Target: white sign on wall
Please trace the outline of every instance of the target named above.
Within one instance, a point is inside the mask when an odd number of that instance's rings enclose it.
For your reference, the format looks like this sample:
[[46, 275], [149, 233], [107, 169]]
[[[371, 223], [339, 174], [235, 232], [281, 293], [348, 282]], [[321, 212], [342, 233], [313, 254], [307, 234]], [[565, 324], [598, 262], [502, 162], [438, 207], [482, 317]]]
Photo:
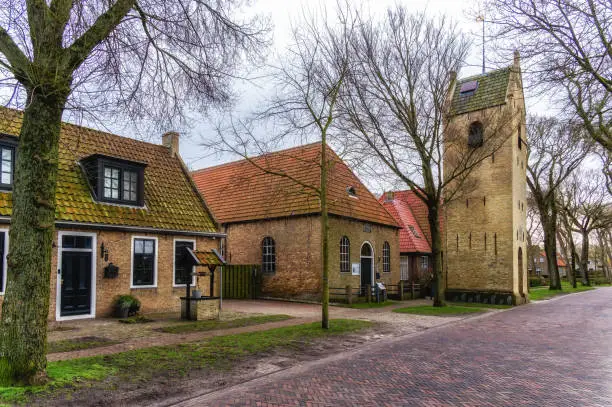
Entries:
[[352, 263], [352, 275], [360, 275], [360, 263]]

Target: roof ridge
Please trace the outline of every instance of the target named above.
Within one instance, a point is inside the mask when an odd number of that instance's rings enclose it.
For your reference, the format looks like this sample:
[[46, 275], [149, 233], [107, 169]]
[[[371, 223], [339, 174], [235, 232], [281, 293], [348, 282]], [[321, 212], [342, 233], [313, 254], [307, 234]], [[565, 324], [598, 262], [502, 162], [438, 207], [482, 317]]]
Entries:
[[[102, 134], [113, 137], [117, 137], [123, 139], [127, 139], [136, 142], [152, 146], [159, 148], [168, 148], [159, 144], [136, 139], [135, 138], [123, 136], [118, 134], [112, 133], [106, 131], [100, 130], [85, 126], [72, 123], [62, 120], [60, 124], [63, 126], [76, 127], [74, 128], [80, 129], [87, 130]], [[24, 111], [19, 109], [4, 106], [0, 106], [0, 109], [8, 110], [20, 116], [19, 119], [23, 120]]]
[[462, 83], [462, 82], [475, 80], [479, 78], [488, 76], [492, 74], [500, 73], [504, 71], [511, 70], [513, 66], [507, 66], [503, 68], [500, 68], [483, 73], [474, 75], [459, 79], [457, 83]]
[[316, 145], [320, 145], [320, 142], [313, 142], [311, 143], [305, 144], [286, 148], [281, 150], [277, 150], [265, 153], [255, 156], [251, 156], [246, 158], [242, 158], [202, 168], [192, 171], [192, 174], [195, 174], [209, 170], [216, 169], [220, 168], [224, 166], [237, 165], [243, 162], [247, 162], [251, 160], [258, 159], [267, 156], [272, 156], [290, 151], [295, 150], [302, 148], [306, 149], [312, 147]]

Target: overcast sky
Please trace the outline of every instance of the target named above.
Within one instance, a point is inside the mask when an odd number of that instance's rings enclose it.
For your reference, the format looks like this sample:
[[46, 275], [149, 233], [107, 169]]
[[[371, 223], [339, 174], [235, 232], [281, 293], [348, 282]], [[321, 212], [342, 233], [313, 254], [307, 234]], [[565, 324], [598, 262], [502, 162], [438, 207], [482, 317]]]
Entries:
[[[362, 8], [375, 14], [384, 13], [387, 8], [399, 2], [415, 12], [424, 11], [432, 16], [446, 15], [458, 24], [459, 28], [473, 38], [473, 48], [465, 66], [460, 73], [460, 78], [481, 73], [482, 69], [482, 23], [475, 20], [473, 13], [479, 9], [480, 0], [349, 0], [352, 1], [361, 1]], [[303, 9], [319, 8], [323, 6], [332, 14], [336, 7], [336, 0], [251, 0], [251, 6], [244, 11], [248, 14], [259, 14], [269, 17], [273, 26], [273, 44], [269, 54], [269, 61], [273, 63], [290, 44], [292, 23], [298, 22]], [[219, 156], [202, 145], [203, 140], [214, 136], [212, 125], [219, 120], [213, 114], [209, 114], [208, 118], [198, 118], [193, 126], [187, 130], [181, 129], [180, 153], [189, 168], [193, 170], [239, 159], [239, 157], [228, 155]], [[239, 97], [235, 108], [236, 116], [247, 114], [254, 106], [258, 106], [269, 87], [266, 80], [257, 81], [235, 81], [235, 92]], [[530, 98], [527, 90], [527, 112], [545, 112], [548, 108], [547, 103]], [[127, 128], [116, 128], [117, 124], [102, 121], [104, 129], [124, 136], [140, 138]], [[145, 141], [161, 144], [161, 134], [149, 134]], [[377, 194], [380, 187], [377, 183], [362, 179]], [[97, 128], [101, 127], [99, 123], [81, 123]], [[501, 65], [507, 66], [512, 63], [511, 57]], [[252, 77], [261, 75], [261, 72], [250, 73]], [[498, 66], [487, 66], [487, 70], [500, 67]]]
[[[456, 21], [464, 32], [474, 35], [474, 47], [465, 67], [459, 76], [467, 76], [480, 73], [482, 69], [482, 58], [481, 37], [482, 23], [478, 22], [470, 15], [470, 11], [478, 8], [479, 1], [473, 0], [462, 1], [457, 0], [405, 0], [400, 2], [416, 12], [423, 11], [435, 16], [444, 14]], [[291, 24], [299, 19], [302, 8], [317, 7], [322, 4], [320, 0], [254, 0], [250, 12], [263, 14], [270, 17], [274, 26], [274, 45], [269, 59], [274, 60], [275, 55], [282, 54], [283, 50], [290, 44], [291, 36]], [[182, 135], [180, 151], [183, 158], [191, 169], [197, 169], [237, 159], [237, 156], [216, 156], [200, 145], [203, 137], [210, 137], [212, 131], [209, 124], [202, 123]], [[265, 82], [256, 84], [237, 82], [236, 87], [240, 96], [240, 102], [236, 109], [241, 112], [248, 112], [250, 106], [256, 105], [265, 91]], [[383, 12], [387, 7], [396, 4], [395, 0], [363, 0], [363, 5], [371, 10]], [[329, 0], [324, 2], [329, 10], [333, 11], [337, 0]], [[506, 65], [510, 65], [513, 61], [507, 61]]]

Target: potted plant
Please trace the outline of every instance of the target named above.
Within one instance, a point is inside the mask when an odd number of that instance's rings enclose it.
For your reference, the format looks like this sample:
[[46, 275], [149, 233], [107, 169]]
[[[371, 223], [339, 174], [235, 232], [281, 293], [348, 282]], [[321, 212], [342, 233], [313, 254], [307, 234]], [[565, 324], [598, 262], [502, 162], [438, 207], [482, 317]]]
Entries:
[[141, 304], [139, 300], [135, 297], [131, 295], [121, 295], [116, 298], [114, 304], [114, 308], [115, 316], [121, 318], [126, 318], [130, 316], [135, 315], [140, 309]]

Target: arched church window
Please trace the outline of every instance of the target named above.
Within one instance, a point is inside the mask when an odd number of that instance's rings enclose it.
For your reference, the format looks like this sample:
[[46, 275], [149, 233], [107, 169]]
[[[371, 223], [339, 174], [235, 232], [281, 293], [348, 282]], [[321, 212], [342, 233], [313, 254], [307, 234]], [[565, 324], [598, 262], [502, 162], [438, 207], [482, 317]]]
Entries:
[[347, 236], [343, 236], [340, 241], [340, 272], [351, 272], [350, 265], [350, 242]]
[[484, 132], [482, 123], [477, 121], [470, 124], [468, 138], [468, 145], [473, 148], [481, 147], [483, 143], [483, 134]]
[[383, 272], [390, 272], [390, 246], [389, 244], [386, 240], [383, 245], [382, 253], [383, 255]]
[[274, 273], [276, 269], [275, 241], [272, 237], [266, 236], [262, 241], [262, 272], [267, 273]]

